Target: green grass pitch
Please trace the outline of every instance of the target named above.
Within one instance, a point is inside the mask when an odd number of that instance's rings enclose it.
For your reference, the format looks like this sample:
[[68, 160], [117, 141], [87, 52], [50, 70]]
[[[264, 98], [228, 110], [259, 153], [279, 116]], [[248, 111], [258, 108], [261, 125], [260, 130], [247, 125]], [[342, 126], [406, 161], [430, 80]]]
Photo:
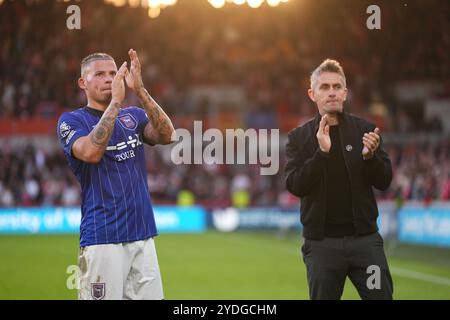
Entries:
[[[299, 250], [301, 239], [299, 234], [290, 233], [286, 234], [263, 232], [248, 232], [220, 233], [211, 231], [203, 234], [162, 234], [155, 239], [163, 279], [165, 298], [170, 300], [183, 299], [308, 299], [305, 267], [301, 258]], [[78, 244], [78, 235], [38, 235], [34, 236], [0, 236], [0, 299], [77, 299], [76, 290], [67, 290], [66, 281], [69, 276], [66, 272], [68, 265], [77, 264]], [[394, 299], [450, 299], [450, 249], [401, 245], [392, 246], [386, 242], [388, 257], [394, 282]], [[348, 279], [342, 299], [359, 299], [358, 294]]]

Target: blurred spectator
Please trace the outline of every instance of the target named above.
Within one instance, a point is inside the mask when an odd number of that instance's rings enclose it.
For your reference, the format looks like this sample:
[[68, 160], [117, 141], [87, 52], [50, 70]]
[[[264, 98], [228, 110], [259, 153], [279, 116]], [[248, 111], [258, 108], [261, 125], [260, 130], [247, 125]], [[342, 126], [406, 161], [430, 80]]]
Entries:
[[[281, 168], [278, 175], [268, 176], [260, 175], [259, 165], [248, 165], [244, 171], [242, 165], [223, 165], [212, 168], [208, 165], [174, 165], [163, 156], [164, 148], [147, 147], [147, 161], [149, 170], [148, 181], [152, 198], [155, 203], [166, 204], [174, 204], [180, 201], [185, 204], [201, 204], [207, 207], [226, 207], [234, 203], [243, 206], [275, 206], [290, 207], [298, 205], [298, 200], [285, 191], [284, 179]], [[0, 207], [23, 206], [78, 206], [81, 200], [79, 184], [71, 173], [59, 149], [49, 155], [31, 145], [21, 149], [0, 153]], [[447, 140], [436, 144], [423, 144], [412, 143], [405, 145], [385, 145], [392, 162], [394, 175], [390, 188], [384, 192], [376, 191], [376, 196], [380, 199], [394, 199], [428, 201], [450, 199], [450, 144]], [[281, 165], [284, 161], [284, 151], [280, 150]]]
[[[79, 4], [83, 12], [82, 30], [70, 31], [65, 28], [67, 3], [46, 0], [42, 1], [4, 1], [0, 6], [0, 120], [56, 118], [62, 112], [83, 106], [87, 102], [77, 84], [81, 58], [95, 51], [107, 51], [119, 61], [127, 60], [127, 48], [137, 48], [143, 67], [144, 83], [174, 121], [175, 126], [190, 128], [194, 118], [228, 127], [263, 128], [280, 128], [284, 133], [314, 116], [316, 108], [306, 95], [311, 68], [327, 57], [338, 59], [344, 67], [349, 88], [347, 109], [373, 121], [385, 132], [431, 132], [442, 134], [444, 124], [441, 119], [433, 118], [427, 120], [411, 112], [392, 94], [394, 83], [404, 81], [432, 81], [441, 83], [443, 88], [436, 96], [449, 99], [450, 95], [449, 2], [436, 0], [423, 1], [411, 0], [406, 7], [394, 1], [382, 3], [382, 30], [372, 31], [365, 27], [365, 12], [370, 0], [350, 1], [344, 6], [339, 0], [307, 1], [293, 1], [276, 9], [263, 6], [256, 12], [246, 6], [229, 6], [222, 10], [215, 10], [205, 1], [179, 1], [177, 5], [166, 10], [156, 19], [148, 19], [144, 9], [109, 6], [100, 1], [84, 1]], [[155, 203], [174, 203], [184, 197], [186, 204], [194, 201], [209, 207], [228, 207], [237, 198], [243, 205], [288, 207], [298, 205], [298, 200], [286, 192], [282, 170], [284, 150], [280, 150], [280, 173], [275, 176], [260, 176], [258, 166], [210, 165], [172, 165], [166, 148], [147, 148], [148, 182]], [[70, 172], [61, 150], [51, 153], [29, 146], [0, 151], [0, 207], [21, 206], [77, 206], [81, 202], [78, 183]], [[394, 176], [390, 189], [375, 193], [379, 199], [428, 200], [450, 200], [450, 185], [449, 142], [424, 145], [419, 143], [386, 145], [393, 163]], [[209, 96], [196, 97], [194, 91], [206, 88], [238, 88], [240, 102], [231, 105]], [[135, 96], [129, 95], [125, 103], [133, 105], [140, 104]], [[225, 114], [230, 111], [233, 116], [229, 122], [225, 121]], [[104, 35], [114, 35], [115, 41]], [[226, 89], [221, 96], [230, 95]]]
[[[339, 60], [346, 71], [350, 90], [348, 102], [350, 110], [357, 114], [368, 114], [377, 124], [384, 125], [391, 116], [395, 118], [392, 126], [386, 124], [386, 130], [440, 130], [439, 123], [434, 121], [413, 127], [410, 114], [400, 111], [397, 115], [392, 107], [396, 102], [391, 93], [392, 86], [397, 81], [405, 80], [442, 81], [448, 90], [439, 93], [440, 97], [450, 96], [448, 73], [450, 66], [448, 33], [449, 27], [449, 1], [409, 1], [407, 6], [391, 2], [383, 4], [383, 28], [377, 31], [367, 30], [363, 18], [370, 0], [348, 2], [344, 7], [340, 1], [293, 1], [278, 8], [260, 7], [256, 16], [248, 6], [228, 5], [226, 9], [216, 10], [205, 1], [182, 1], [164, 12], [158, 19], [148, 19], [143, 8], [115, 7], [100, 1], [79, 2], [83, 13], [82, 29], [76, 32], [65, 29], [67, 3], [48, 1], [5, 1], [0, 6], [0, 37], [2, 41], [0, 52], [0, 118], [56, 117], [62, 112], [84, 105], [85, 101], [76, 83], [81, 59], [94, 51], [107, 51], [119, 61], [126, 59], [126, 52], [129, 47], [137, 48], [142, 61], [144, 81], [154, 96], [171, 116], [191, 114], [203, 118], [227, 106], [214, 106], [208, 98], [202, 98], [194, 104], [190, 93], [193, 88], [205, 86], [237, 86], [244, 91], [247, 103], [235, 106], [247, 127], [262, 128], [284, 127], [281, 122], [310, 116], [315, 110], [306, 98], [311, 68], [325, 58], [332, 57]], [[122, 41], [112, 41], [104, 34], [113, 35]], [[136, 97], [130, 96], [126, 102], [136, 104]], [[112, 19], [114, 24], [106, 23]]]

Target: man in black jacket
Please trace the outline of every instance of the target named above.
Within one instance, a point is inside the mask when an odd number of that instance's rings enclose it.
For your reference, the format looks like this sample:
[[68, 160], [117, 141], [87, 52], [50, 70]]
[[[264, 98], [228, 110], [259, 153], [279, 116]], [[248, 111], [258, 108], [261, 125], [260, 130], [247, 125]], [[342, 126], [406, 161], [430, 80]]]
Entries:
[[301, 199], [301, 220], [305, 240], [302, 249], [303, 259], [306, 264], [310, 299], [340, 299], [347, 275], [358, 290], [361, 299], [392, 299], [393, 287], [391, 276], [383, 248], [383, 240], [378, 232], [377, 223], [378, 210], [372, 187], [382, 190], [389, 188], [392, 177], [391, 163], [382, 146], [379, 131], [373, 124], [344, 111], [343, 105], [347, 95], [346, 81], [343, 69], [337, 61], [327, 59], [311, 74], [311, 87], [308, 91], [309, 96], [317, 105], [319, 113], [315, 118], [302, 126], [294, 129], [288, 134], [286, 174], [286, 186], [290, 192]]

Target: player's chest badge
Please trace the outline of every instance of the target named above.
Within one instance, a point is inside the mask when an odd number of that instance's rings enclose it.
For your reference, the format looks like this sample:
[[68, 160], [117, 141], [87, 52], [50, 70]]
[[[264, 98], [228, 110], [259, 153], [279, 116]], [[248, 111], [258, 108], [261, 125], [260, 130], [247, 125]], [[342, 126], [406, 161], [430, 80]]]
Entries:
[[128, 130], [135, 130], [137, 127], [137, 123], [136, 119], [130, 114], [129, 113], [118, 116], [118, 118], [119, 122], [122, 127]]
[[352, 145], [348, 144], [348, 146], [347, 144], [345, 148], [347, 149], [345, 150], [349, 152], [352, 151], [352, 147], [353, 149]]

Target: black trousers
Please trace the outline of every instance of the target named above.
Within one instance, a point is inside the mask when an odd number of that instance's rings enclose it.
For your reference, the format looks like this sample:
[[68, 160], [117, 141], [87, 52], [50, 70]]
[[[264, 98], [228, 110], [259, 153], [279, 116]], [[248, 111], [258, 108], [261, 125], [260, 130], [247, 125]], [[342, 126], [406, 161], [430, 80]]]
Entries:
[[391, 300], [393, 293], [393, 284], [389, 269], [383, 248], [383, 240], [379, 232], [364, 236], [349, 236], [337, 238], [333, 238], [327, 237], [322, 240], [305, 239], [302, 249], [303, 259], [306, 266], [309, 289], [310, 299], [314, 300], [319, 299], [328, 299], [337, 300], [341, 298], [346, 278], [348, 276], [362, 299]]

